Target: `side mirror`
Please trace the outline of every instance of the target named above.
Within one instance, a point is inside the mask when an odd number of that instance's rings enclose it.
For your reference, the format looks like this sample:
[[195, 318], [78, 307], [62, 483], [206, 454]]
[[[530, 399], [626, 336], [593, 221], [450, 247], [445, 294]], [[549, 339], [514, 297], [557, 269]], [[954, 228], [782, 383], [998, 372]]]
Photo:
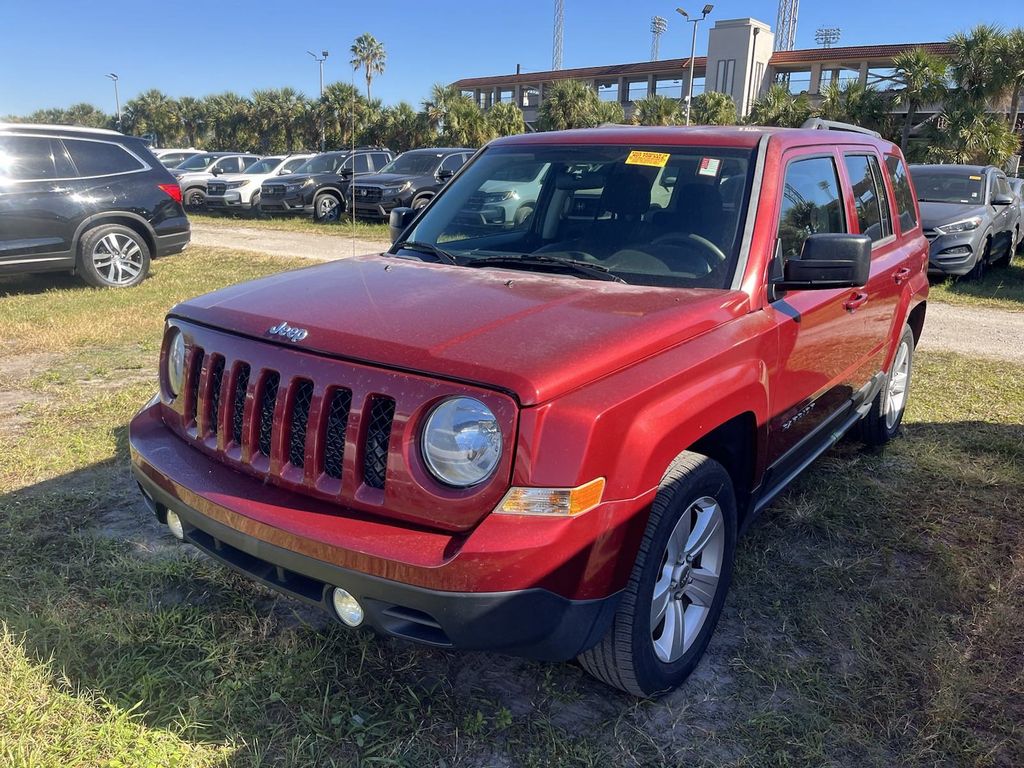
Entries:
[[446, 181], [454, 175], [454, 171], [447, 169], [442, 169], [438, 171], [437, 176], [438, 180], [442, 181]]
[[339, 175], [343, 177], [351, 177], [353, 174], [353, 170], [350, 168], [343, 168], [339, 170]]
[[417, 212], [415, 209], [407, 207], [396, 207], [390, 212], [389, 225], [389, 230], [392, 243], [397, 241], [412, 221]]
[[1013, 196], [1004, 194], [998, 194], [993, 197], [992, 204], [994, 206], [1007, 206], [1013, 204], [1014, 200]]
[[222, 168], [218, 166], [213, 167], [211, 170], [212, 175], [217, 176], [221, 175], [224, 171], [223, 168]]
[[860, 287], [866, 285], [870, 276], [871, 248], [871, 239], [865, 235], [823, 233], [809, 236], [805, 241], [799, 259], [791, 259], [785, 265], [783, 278], [774, 285], [784, 290], [806, 290]]

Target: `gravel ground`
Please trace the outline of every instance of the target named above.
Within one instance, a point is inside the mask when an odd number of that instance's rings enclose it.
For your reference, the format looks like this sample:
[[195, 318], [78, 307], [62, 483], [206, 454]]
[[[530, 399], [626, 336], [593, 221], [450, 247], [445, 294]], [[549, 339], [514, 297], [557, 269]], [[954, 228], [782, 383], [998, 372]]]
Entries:
[[[988, 308], [962, 307], [934, 302], [929, 305], [921, 349], [938, 350], [1024, 363], [1024, 313]], [[193, 243], [198, 245], [231, 248], [285, 256], [324, 260], [381, 251], [388, 247], [388, 242], [299, 232], [277, 231], [243, 226], [229, 227], [193, 224]]]
[[208, 225], [192, 222], [192, 243], [196, 245], [237, 249], [290, 257], [307, 258], [318, 260], [328, 260], [385, 250], [390, 244], [385, 241], [343, 237], [336, 235], [321, 235], [242, 226], [232, 227]]

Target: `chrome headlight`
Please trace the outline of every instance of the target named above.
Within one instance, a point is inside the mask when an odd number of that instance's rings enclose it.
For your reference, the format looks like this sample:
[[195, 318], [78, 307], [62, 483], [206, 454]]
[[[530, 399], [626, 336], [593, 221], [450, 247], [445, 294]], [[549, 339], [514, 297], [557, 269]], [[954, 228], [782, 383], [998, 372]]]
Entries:
[[424, 424], [421, 444], [424, 461], [432, 474], [441, 482], [451, 486], [464, 488], [479, 484], [490, 476], [500, 461], [502, 450], [502, 438], [495, 414], [485, 405], [476, 399], [467, 397], [454, 397], [436, 406]]
[[937, 227], [935, 229], [944, 234], [953, 234], [975, 230], [980, 226], [982, 219], [977, 216]]
[[492, 204], [518, 198], [518, 194], [513, 190], [509, 190], [505, 191], [483, 193], [483, 202], [486, 204]]
[[172, 328], [168, 348], [166, 377], [169, 393], [173, 397], [177, 397], [183, 388], [184, 380], [185, 356], [185, 344], [183, 334], [176, 328]]
[[253, 182], [250, 180], [241, 180], [237, 181], [231, 181], [226, 183], [226, 189], [237, 189], [248, 185]]

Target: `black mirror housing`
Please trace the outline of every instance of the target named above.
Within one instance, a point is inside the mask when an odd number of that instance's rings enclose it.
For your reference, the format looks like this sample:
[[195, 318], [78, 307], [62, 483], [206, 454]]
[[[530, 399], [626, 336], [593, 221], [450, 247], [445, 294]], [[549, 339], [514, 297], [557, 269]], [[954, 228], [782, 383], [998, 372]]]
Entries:
[[437, 176], [438, 179], [444, 181], [450, 179], [454, 174], [454, 172], [448, 169], [443, 169], [438, 171]]
[[1002, 194], [998, 194], [993, 197], [992, 204], [994, 206], [1007, 206], [1013, 204], [1014, 200], [1013, 196], [1009, 195]]
[[867, 284], [870, 274], [871, 250], [872, 240], [866, 235], [823, 233], [809, 236], [805, 241], [799, 259], [792, 259], [785, 263], [783, 279], [776, 283], [776, 287], [785, 290], [807, 290], [861, 287]]
[[417, 211], [412, 208], [406, 207], [396, 207], [390, 212], [389, 223], [389, 231], [392, 243], [397, 241], [412, 221], [415, 216]]

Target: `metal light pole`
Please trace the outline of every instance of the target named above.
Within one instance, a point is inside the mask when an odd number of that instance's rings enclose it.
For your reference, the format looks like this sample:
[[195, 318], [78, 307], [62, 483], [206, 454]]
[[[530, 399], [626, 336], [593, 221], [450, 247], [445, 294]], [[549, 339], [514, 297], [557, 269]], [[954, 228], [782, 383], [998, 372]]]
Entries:
[[713, 4], [706, 4], [702, 10], [702, 16], [699, 18], [690, 18], [689, 14], [682, 8], [677, 8], [676, 11], [682, 15], [689, 23], [693, 24], [693, 30], [691, 46], [690, 65], [687, 100], [685, 118], [685, 123], [688, 127], [690, 123], [691, 104], [693, 95], [693, 84], [695, 64], [694, 60], [695, 56], [695, 52], [697, 29], [699, 22], [704, 20], [710, 13], [713, 9]]
[[115, 95], [116, 117], [116, 122], [117, 130], [121, 132], [122, 126], [121, 109], [119, 100], [118, 83], [119, 77], [115, 72], [104, 75], [113, 82]]
[[[319, 92], [321, 103], [324, 95], [324, 63], [329, 55], [327, 50], [321, 50], [321, 55], [319, 58], [313, 51], [306, 51], [319, 65]], [[323, 117], [321, 113], [320, 124], [320, 129], [321, 137], [320, 148], [321, 152], [325, 151], [325, 126]]]

